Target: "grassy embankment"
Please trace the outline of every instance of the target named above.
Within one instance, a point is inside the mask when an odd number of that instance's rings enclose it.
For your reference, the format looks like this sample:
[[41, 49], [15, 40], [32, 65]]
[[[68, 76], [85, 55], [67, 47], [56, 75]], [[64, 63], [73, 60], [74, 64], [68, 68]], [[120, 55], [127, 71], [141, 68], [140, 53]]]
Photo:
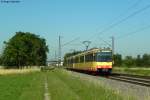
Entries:
[[150, 68], [146, 68], [145, 66], [145, 68], [133, 67], [113, 67], [113, 72], [124, 73], [137, 75], [150, 76]]
[[47, 74], [49, 77], [48, 76], [49, 88], [49, 92], [51, 96], [52, 100], [121, 100], [125, 97], [121, 97], [119, 93], [116, 91], [106, 89], [103, 87], [97, 84], [95, 84], [84, 79], [79, 77], [76, 77], [72, 75], [66, 71], [62, 70], [53, 70], [52, 72], [48, 72]]
[[[0, 70], [1, 75], [0, 76], [0, 100], [43, 100], [44, 86], [43, 80], [44, 78], [43, 74], [40, 73], [42, 72], [31, 72], [31, 70], [22, 70], [24, 71], [18, 70]], [[14, 74], [15, 72], [18, 74]], [[17, 73], [22, 73], [20, 74]], [[3, 72], [3, 76], [2, 74]]]
[[61, 70], [55, 69], [57, 70], [53, 70], [44, 72], [35, 72], [18, 74], [0, 75], [0, 100], [43, 100], [44, 98], [44, 80], [46, 75], [48, 78], [48, 86], [51, 100], [121, 100], [125, 97], [121, 97], [119, 93], [116, 91], [106, 89], [103, 87], [99, 85], [97, 85], [82, 78], [73, 76], [72, 74], [64, 70], [59, 69]]

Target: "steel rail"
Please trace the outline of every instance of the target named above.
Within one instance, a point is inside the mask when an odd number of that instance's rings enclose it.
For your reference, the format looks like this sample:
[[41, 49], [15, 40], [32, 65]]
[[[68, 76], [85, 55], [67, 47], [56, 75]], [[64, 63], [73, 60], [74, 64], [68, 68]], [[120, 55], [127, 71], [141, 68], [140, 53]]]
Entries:
[[134, 84], [143, 86], [150, 87], [150, 76], [146, 76], [134, 75], [129, 74], [117, 73], [113, 73], [109, 75], [102, 74], [102, 75], [99, 74], [95, 72], [96, 73], [92, 73], [83, 71], [75, 70], [70, 70], [73, 71], [80, 73], [87, 74], [93, 76], [97, 76], [109, 79], [117, 80], [120, 81]]
[[150, 87], [150, 77], [148, 76], [141, 76], [137, 75], [123, 74], [119, 73], [115, 74], [114, 73], [108, 77], [111, 79], [112, 79], [126, 82], [131, 83], [138, 85], [140, 85]]

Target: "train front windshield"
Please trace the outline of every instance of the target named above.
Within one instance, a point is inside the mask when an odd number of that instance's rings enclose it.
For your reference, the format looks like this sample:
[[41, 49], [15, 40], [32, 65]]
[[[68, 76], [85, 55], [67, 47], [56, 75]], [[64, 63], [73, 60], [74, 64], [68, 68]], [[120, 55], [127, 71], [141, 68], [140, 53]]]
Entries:
[[97, 55], [97, 62], [111, 62], [112, 60], [112, 52], [98, 52]]

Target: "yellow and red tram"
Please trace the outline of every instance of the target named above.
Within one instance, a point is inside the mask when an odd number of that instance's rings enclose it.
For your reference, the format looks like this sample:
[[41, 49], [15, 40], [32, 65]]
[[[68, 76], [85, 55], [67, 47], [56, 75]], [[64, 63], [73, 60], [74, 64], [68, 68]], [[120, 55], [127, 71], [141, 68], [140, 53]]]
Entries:
[[71, 69], [80, 70], [91, 71], [98, 72], [102, 72], [111, 73], [112, 67], [112, 61], [113, 63], [112, 56], [112, 50], [110, 49], [103, 49], [95, 48], [97, 49], [93, 49], [86, 51], [82, 52], [73, 56], [68, 57], [67, 60], [67, 65], [66, 63], [67, 68]]

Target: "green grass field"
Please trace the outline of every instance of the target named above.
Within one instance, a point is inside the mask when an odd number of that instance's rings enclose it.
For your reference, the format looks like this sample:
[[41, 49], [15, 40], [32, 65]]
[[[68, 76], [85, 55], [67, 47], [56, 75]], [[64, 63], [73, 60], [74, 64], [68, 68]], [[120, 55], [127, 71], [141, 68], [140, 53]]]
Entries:
[[105, 88], [88, 81], [78, 77], [76, 77], [72, 75], [66, 71], [61, 69], [55, 69], [57, 70], [53, 70], [44, 72], [36, 72], [20, 74], [2, 75], [0, 77], [0, 100], [44, 100], [44, 87], [45, 75], [48, 79], [48, 84], [49, 92], [51, 100], [120, 100], [124, 99], [124, 97], [120, 96], [120, 94], [116, 91], [105, 89]]
[[64, 71], [58, 71], [60, 70], [48, 73], [49, 88], [49, 92], [50, 90], [52, 100], [122, 100], [122, 97], [118, 95], [117, 95], [115, 91], [107, 90], [104, 88], [98, 85], [96, 85], [80, 78], [76, 77], [70, 76], [72, 74], [69, 74]]
[[113, 72], [124, 73], [137, 75], [150, 76], [150, 68], [146, 68], [132, 67], [131, 68], [125, 67], [113, 67]]
[[44, 86], [43, 81], [43, 77], [44, 77], [40, 72], [36, 72], [34, 73], [22, 74], [6, 75], [1, 75], [0, 78], [0, 100], [43, 100]]

